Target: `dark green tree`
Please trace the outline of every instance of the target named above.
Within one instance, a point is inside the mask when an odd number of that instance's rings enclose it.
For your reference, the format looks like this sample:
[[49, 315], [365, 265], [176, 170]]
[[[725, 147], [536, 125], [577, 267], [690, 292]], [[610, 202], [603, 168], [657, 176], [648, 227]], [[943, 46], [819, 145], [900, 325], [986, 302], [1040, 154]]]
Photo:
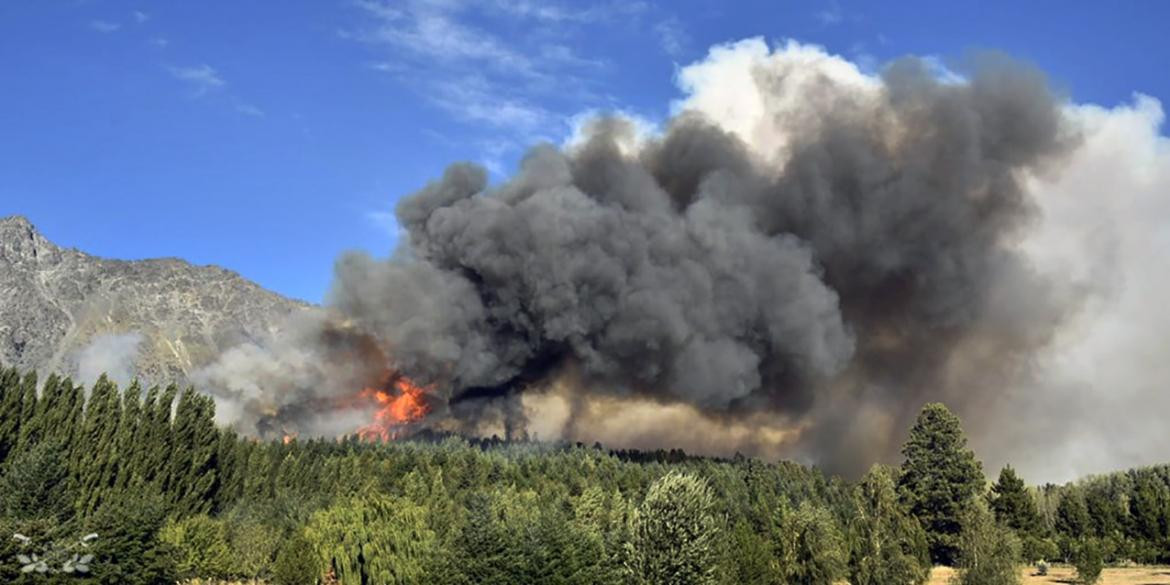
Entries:
[[900, 500], [913, 517], [917, 519], [926, 532], [932, 561], [941, 564], [953, 565], [957, 561], [958, 537], [962, 529], [962, 520], [974, 504], [975, 497], [982, 489], [984, 481], [981, 464], [967, 447], [959, 419], [942, 404], [932, 403], [924, 406], [910, 432], [909, 438], [901, 451], [905, 459], [898, 485]]
[[20, 437], [20, 426], [22, 422], [22, 402], [23, 394], [19, 372], [14, 369], [0, 369], [0, 466], [6, 460], [11, 452], [15, 449]]
[[93, 512], [113, 487], [117, 476], [117, 433], [121, 415], [121, 397], [115, 384], [103, 374], [91, 389], [89, 401], [86, 406], [79, 442], [75, 450], [75, 462], [78, 485], [78, 512], [85, 515]]
[[989, 505], [995, 516], [996, 521], [1014, 530], [1022, 537], [1028, 535], [1034, 535], [1039, 532], [1041, 521], [1034, 500], [1028, 492], [1024, 482], [1010, 465], [1006, 465], [1001, 471], [997, 482], [992, 486], [989, 501]]

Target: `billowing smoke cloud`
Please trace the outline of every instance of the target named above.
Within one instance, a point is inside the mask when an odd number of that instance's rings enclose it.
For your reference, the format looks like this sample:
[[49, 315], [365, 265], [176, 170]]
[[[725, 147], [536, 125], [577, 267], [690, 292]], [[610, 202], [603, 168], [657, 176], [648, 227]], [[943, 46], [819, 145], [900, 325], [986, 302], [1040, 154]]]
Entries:
[[111, 380], [124, 387], [136, 376], [135, 364], [138, 358], [139, 346], [143, 338], [138, 331], [120, 334], [102, 334], [94, 337], [92, 341], [77, 353], [77, 370], [79, 382], [83, 383], [87, 389], [104, 374]]
[[[795, 457], [847, 472], [893, 456], [911, 418], [925, 401], [942, 400], [958, 410], [993, 463], [1009, 458], [1011, 437], [1032, 437], [1048, 426], [1004, 417], [1015, 408], [1032, 416], [1067, 417], [1079, 412], [1048, 404], [1070, 394], [1096, 401], [1116, 383], [1141, 397], [1146, 376], [1120, 364], [1109, 374], [1081, 377], [1066, 359], [1099, 360], [1105, 347], [1136, 349], [1147, 339], [1131, 335], [1126, 319], [1149, 308], [1126, 292], [1125, 274], [1142, 264], [1144, 238], [1162, 228], [1148, 217], [1144, 235], [1126, 233], [1128, 216], [1148, 211], [1128, 207], [1166, 190], [1166, 147], [1156, 130], [1162, 112], [1147, 100], [1131, 111], [1072, 107], [1053, 94], [1040, 72], [997, 55], [975, 59], [961, 78], [927, 61], [904, 58], [874, 77], [817, 48], [792, 43], [773, 50], [757, 39], [714, 48], [705, 60], [680, 70], [678, 81], [686, 95], [660, 133], [621, 118], [597, 119], [565, 147], [536, 146], [513, 178], [491, 186], [482, 167], [454, 164], [436, 181], [401, 201], [396, 214], [409, 239], [386, 261], [355, 252], [340, 259], [328, 315], [282, 343], [238, 348], [208, 370], [205, 386], [236, 407], [228, 418], [252, 424], [258, 413], [284, 414], [349, 395], [384, 366], [428, 385], [437, 400], [433, 424], [472, 432], [519, 432], [622, 446]], [[1142, 176], [1105, 193], [1093, 190], [1111, 175]], [[368, 348], [337, 359], [337, 335]], [[1119, 153], [1111, 150], [1131, 132], [1145, 137]], [[1069, 335], [1113, 321], [1112, 333]], [[1160, 275], [1142, 277], [1167, 289]]]

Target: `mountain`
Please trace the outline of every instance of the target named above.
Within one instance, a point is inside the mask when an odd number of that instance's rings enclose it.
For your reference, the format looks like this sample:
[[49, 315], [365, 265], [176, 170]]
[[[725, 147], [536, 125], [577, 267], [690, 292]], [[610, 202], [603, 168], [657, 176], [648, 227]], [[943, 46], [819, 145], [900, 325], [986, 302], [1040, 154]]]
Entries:
[[170, 258], [131, 261], [106, 259], [58, 246], [44, 238], [25, 217], [13, 216], [0, 219], [0, 364], [44, 372], [58, 372], [85, 379], [104, 371], [124, 380], [134, 374], [150, 383], [182, 379], [226, 348], [246, 340], [258, 340], [278, 333], [288, 314], [310, 306], [264, 289], [231, 271], [215, 266], [196, 266], [182, 260]]

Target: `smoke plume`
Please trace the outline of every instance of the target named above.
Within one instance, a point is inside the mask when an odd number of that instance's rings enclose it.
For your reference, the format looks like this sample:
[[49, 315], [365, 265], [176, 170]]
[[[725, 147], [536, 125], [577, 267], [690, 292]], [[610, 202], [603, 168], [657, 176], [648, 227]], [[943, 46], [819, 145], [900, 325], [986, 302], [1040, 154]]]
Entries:
[[[1084, 118], [1111, 114], [1079, 110], [1055, 94], [1039, 71], [996, 54], [973, 59], [961, 77], [940, 72], [933, 62], [906, 57], [873, 76], [817, 48], [791, 43], [773, 50], [754, 39], [714, 48], [705, 60], [681, 69], [678, 82], [686, 95], [659, 133], [620, 117], [596, 118], [565, 146], [538, 145], [528, 152], [515, 176], [493, 186], [482, 167], [461, 162], [397, 205], [397, 218], [407, 237], [388, 260], [354, 252], [339, 259], [326, 313], [277, 344], [238, 347], [204, 372], [204, 385], [233, 406], [226, 419], [254, 424], [260, 411], [276, 413], [350, 394], [384, 369], [405, 374], [433, 393], [433, 425], [465, 431], [519, 433], [636, 447], [681, 447], [698, 452], [793, 457], [851, 472], [893, 456], [911, 419], [924, 402], [941, 400], [957, 410], [994, 458], [1012, 448], [979, 438], [1022, 394], [1057, 398], [1069, 384], [1094, 384], [1053, 372], [1054, 352], [1096, 350], [1069, 350], [1063, 334], [1101, 304], [1118, 276], [1091, 267], [1127, 268], [1124, 262], [1056, 253], [1069, 230], [1054, 223], [1103, 198], [1063, 179], [1098, 138]], [[1105, 241], [1116, 257], [1126, 247], [1103, 234]], [[1118, 227], [1093, 225], [1099, 235]]]

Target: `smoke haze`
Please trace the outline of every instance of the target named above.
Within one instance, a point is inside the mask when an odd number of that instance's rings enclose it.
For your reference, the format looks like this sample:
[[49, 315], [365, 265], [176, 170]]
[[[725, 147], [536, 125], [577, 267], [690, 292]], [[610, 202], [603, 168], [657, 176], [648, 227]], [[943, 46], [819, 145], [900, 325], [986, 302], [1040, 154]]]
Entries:
[[[1157, 134], [1162, 110], [1152, 99], [1114, 110], [1076, 106], [1054, 94], [1041, 72], [997, 54], [974, 59], [961, 77], [911, 57], [890, 64], [876, 77], [818, 48], [792, 43], [772, 49], [758, 38], [713, 48], [705, 60], [681, 69], [677, 79], [685, 96], [659, 132], [622, 117], [594, 119], [562, 148], [542, 144], [529, 151], [515, 176], [491, 186], [482, 167], [461, 162], [397, 206], [406, 239], [388, 260], [354, 252], [340, 259], [328, 309], [278, 342], [240, 346], [201, 373], [201, 385], [218, 397], [223, 420], [259, 433], [263, 416], [293, 419], [302, 431], [324, 433], [353, 423], [305, 404], [334, 404], [387, 367], [430, 387], [436, 398], [435, 426], [468, 432], [520, 433], [633, 447], [796, 458], [848, 473], [894, 457], [911, 419], [925, 401], [944, 401], [963, 416], [976, 448], [991, 466], [1010, 459], [1045, 479], [1166, 458], [1167, 427], [1157, 424], [1085, 454], [1069, 439], [1105, 399], [1128, 405], [1169, 400], [1156, 390], [1166, 351], [1153, 336], [1169, 320], [1155, 298], [1168, 288], [1153, 247], [1165, 247], [1166, 142]], [[1125, 405], [1105, 417], [1116, 425]]]

